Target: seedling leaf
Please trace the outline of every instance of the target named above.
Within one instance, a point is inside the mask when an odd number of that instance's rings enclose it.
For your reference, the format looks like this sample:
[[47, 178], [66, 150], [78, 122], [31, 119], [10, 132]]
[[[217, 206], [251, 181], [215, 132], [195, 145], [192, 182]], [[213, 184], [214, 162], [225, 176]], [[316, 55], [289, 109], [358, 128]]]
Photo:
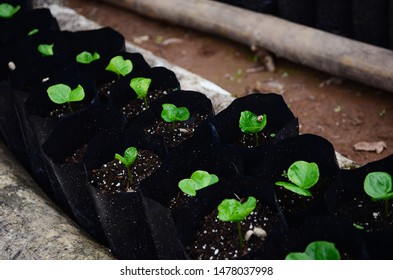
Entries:
[[204, 188], [214, 184], [218, 182], [219, 181], [218, 177], [214, 174], [209, 174], [208, 172], [200, 170], [198, 170], [193, 173], [189, 179], [184, 179], [180, 181], [178, 185], [181, 190], [185, 193], [192, 196], [195, 196], [197, 191]]
[[133, 164], [137, 157], [137, 149], [134, 147], [130, 147], [126, 149], [123, 156], [117, 153], [115, 154], [115, 158], [117, 159], [128, 168]]
[[68, 102], [71, 92], [71, 88], [68, 86], [64, 84], [55, 84], [57, 85], [50, 86], [47, 90], [48, 95], [51, 101], [57, 104], [63, 104]]
[[391, 175], [385, 172], [371, 172], [365, 177], [364, 184], [364, 189], [367, 194], [372, 198], [375, 200], [387, 200], [393, 197], [392, 184], [392, 179]]
[[125, 59], [121, 56], [114, 56], [110, 61], [105, 70], [110, 71], [116, 73], [120, 78], [120, 74], [122, 76], [124, 76], [130, 73], [133, 69], [133, 65], [131, 61], [132, 60], [123, 60]]
[[44, 56], [50, 56], [54, 55], [53, 49], [54, 45], [55, 44], [40, 44], [39, 46], [38, 44], [37, 50]]
[[182, 179], [179, 183], [178, 185], [181, 190], [185, 193], [189, 195], [194, 196], [196, 195], [196, 191], [199, 187], [198, 183], [195, 181], [191, 179]]
[[166, 122], [185, 121], [189, 119], [190, 115], [190, 114], [189, 110], [185, 107], [177, 107], [176, 105], [172, 104], [162, 104], [163, 109], [161, 115], [161, 116]]
[[283, 182], [281, 181], [275, 182], [275, 185], [281, 186], [291, 191], [303, 196], [311, 196], [312, 194], [308, 189], [315, 185], [319, 179], [319, 169], [317, 164], [313, 162], [309, 163], [305, 161], [295, 161], [289, 168], [287, 172], [284, 169], [283, 176], [287, 177], [290, 182]]
[[80, 85], [78, 85], [77, 88], [73, 89], [70, 94], [69, 98], [69, 102], [75, 102], [83, 100], [85, 96], [85, 93], [83, 87]]
[[277, 184], [275, 185], [281, 186], [293, 192], [303, 196], [312, 196], [311, 192], [306, 189], [304, 189], [293, 184], [289, 182], [280, 182], [282, 181], [274, 183]]
[[316, 184], [319, 178], [319, 171], [318, 166], [316, 163], [312, 163], [314, 162], [309, 163], [305, 161], [297, 161], [290, 166], [288, 170], [288, 179], [296, 185], [302, 188], [306, 189], [310, 188]]
[[0, 17], [3, 18], [11, 18], [20, 10], [21, 6], [19, 5], [14, 6], [8, 3], [1, 3], [0, 6]]
[[247, 201], [242, 204], [241, 202], [235, 199], [226, 199], [222, 201], [218, 207], [218, 216], [217, 216], [219, 220], [226, 222], [226, 221], [239, 222], [243, 220], [255, 209], [256, 205], [256, 201], [255, 197], [249, 196], [251, 197], [248, 197]]
[[85, 64], [89, 64], [94, 61], [99, 59], [100, 57], [100, 55], [96, 52], [95, 51], [92, 55], [91, 53], [87, 51], [84, 51], [80, 53], [76, 56], [76, 60], [78, 63]]
[[214, 184], [218, 182], [219, 181], [218, 177], [214, 174], [209, 174], [208, 172], [200, 170], [196, 170], [191, 176], [190, 179], [194, 180], [197, 184], [197, 190], [201, 189]]
[[341, 259], [339, 251], [336, 249], [335, 244], [330, 242], [324, 241], [317, 241], [310, 243], [306, 248], [304, 253], [298, 253], [296, 252], [290, 253], [286, 256], [286, 260], [339, 260]]
[[266, 125], [267, 123], [267, 119], [266, 114], [264, 114], [259, 116], [247, 110], [242, 112], [241, 113], [239, 121], [239, 126], [242, 132], [247, 133], [257, 133], [261, 131]]
[[139, 99], [143, 99], [146, 98], [148, 91], [150, 85], [152, 80], [149, 78], [137, 77], [139, 78], [133, 78], [130, 83], [130, 87], [134, 90], [137, 95], [138, 100]]

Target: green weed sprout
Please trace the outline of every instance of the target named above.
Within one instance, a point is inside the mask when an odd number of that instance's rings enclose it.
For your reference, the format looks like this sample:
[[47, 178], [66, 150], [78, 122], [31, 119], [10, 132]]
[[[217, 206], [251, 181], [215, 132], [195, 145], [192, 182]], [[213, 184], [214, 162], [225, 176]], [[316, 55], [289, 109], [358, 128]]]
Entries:
[[239, 121], [239, 126], [242, 132], [249, 134], [253, 134], [255, 135], [256, 143], [257, 147], [259, 144], [259, 138], [258, 133], [266, 126], [267, 122], [267, 118], [266, 114], [260, 115], [259, 116], [247, 110], [246, 110], [242, 112], [241, 113]]
[[172, 128], [174, 132], [175, 130], [175, 122], [178, 121], [185, 121], [189, 119], [190, 115], [190, 114], [189, 110], [185, 107], [177, 107], [177, 106], [173, 104], [165, 103], [166, 104], [162, 104], [163, 111], [162, 109], [161, 116], [162, 118], [165, 122], [172, 123]]
[[178, 183], [178, 187], [185, 193], [191, 196], [195, 196], [198, 190], [199, 190], [214, 184], [218, 182], [219, 178], [214, 174], [210, 174], [207, 172], [202, 170], [198, 170], [194, 172], [193, 173], [189, 179], [183, 179]]
[[39, 29], [35, 28], [33, 29], [28, 32], [28, 36], [31, 36], [39, 32]]
[[44, 56], [52, 56], [54, 55], [54, 51], [53, 50], [54, 44], [40, 44], [39, 46], [38, 44], [37, 50]]
[[324, 241], [316, 241], [309, 244], [306, 248], [304, 252], [291, 252], [286, 256], [285, 260], [340, 260], [341, 258], [339, 251], [336, 249], [335, 244], [330, 242]]
[[133, 69], [133, 65], [131, 61], [131, 60], [126, 59], [126, 60], [121, 56], [116, 56], [112, 58], [105, 69], [106, 70], [114, 73], [118, 75], [118, 78], [120, 78], [120, 76], [124, 76], [123, 77], [130, 73]]
[[71, 102], [75, 102], [83, 100], [85, 96], [85, 93], [83, 88], [80, 84], [74, 89], [73, 90], [68, 86], [64, 84], [57, 84], [49, 87], [48, 86], [47, 92], [49, 97], [51, 101], [57, 104], [63, 104], [67, 103], [71, 113], [73, 112], [72, 105], [71, 107]]
[[130, 147], [126, 149], [123, 156], [117, 153], [115, 155], [115, 159], [119, 160], [126, 168], [127, 172], [127, 174], [130, 184], [134, 183], [133, 182], [133, 179], [131, 171], [131, 167], [135, 161], [138, 153], [136, 148], [134, 147]]
[[255, 209], [256, 205], [256, 198], [251, 196], [243, 203], [235, 199], [224, 199], [218, 207], [218, 219], [225, 222], [236, 222], [237, 224], [238, 234], [240, 246], [242, 249], [244, 248], [243, 237], [241, 229], [241, 222]]
[[99, 53], [95, 52], [93, 54], [87, 51], [84, 51], [80, 53], [76, 56], [76, 60], [78, 63], [85, 64], [89, 64], [94, 61], [100, 59], [100, 57]]
[[284, 172], [288, 178], [290, 182], [283, 182], [281, 181], [275, 182], [275, 185], [283, 187], [293, 192], [303, 196], [312, 196], [312, 193], [308, 190], [317, 183], [320, 175], [318, 165], [314, 162], [309, 163], [305, 161], [295, 161], [289, 168], [287, 172]]
[[371, 197], [373, 201], [383, 201], [385, 205], [385, 216], [387, 219], [389, 212], [389, 206], [388, 202], [393, 196], [392, 183], [392, 179], [391, 175], [385, 172], [371, 172], [365, 177], [364, 184], [364, 191]]
[[130, 87], [134, 90], [137, 95], [137, 99], [142, 99], [144, 100], [145, 108], [149, 108], [147, 98], [148, 90], [152, 81], [150, 78], [137, 77], [139, 78], [135, 78], [131, 79], [130, 83]]
[[19, 5], [14, 6], [8, 3], [1, 3], [0, 6], [0, 18], [7, 18], [7, 19], [11, 18], [20, 10], [21, 6]]

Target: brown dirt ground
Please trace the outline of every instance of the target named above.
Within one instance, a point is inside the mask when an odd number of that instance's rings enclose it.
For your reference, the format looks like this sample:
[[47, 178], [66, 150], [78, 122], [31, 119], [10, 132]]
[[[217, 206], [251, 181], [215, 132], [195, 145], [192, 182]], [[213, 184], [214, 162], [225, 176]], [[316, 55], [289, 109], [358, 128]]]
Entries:
[[[301, 133], [311, 133], [320, 135], [332, 142], [336, 150], [343, 155], [359, 163], [365, 163], [381, 159], [393, 153], [393, 92], [387, 92], [346, 80], [338, 79], [327, 74], [278, 58], [274, 59], [276, 71], [272, 72], [264, 71], [250, 74], [246, 71], [259, 66], [255, 61], [256, 55], [249, 47], [212, 35], [192, 30], [147, 18], [132, 12], [97, 1], [87, 0], [64, 0], [64, 5], [73, 9], [90, 19], [95, 21], [104, 26], [110, 26], [124, 35], [127, 40], [160, 56], [213, 82], [230, 92], [235, 96], [242, 96], [251, 90], [256, 89], [263, 92], [274, 92], [282, 94], [291, 109], [299, 119], [301, 126]], [[360, 151], [356, 151], [353, 146], [360, 141], [374, 142], [379, 141], [384, 141], [388, 147], [381, 153]]]

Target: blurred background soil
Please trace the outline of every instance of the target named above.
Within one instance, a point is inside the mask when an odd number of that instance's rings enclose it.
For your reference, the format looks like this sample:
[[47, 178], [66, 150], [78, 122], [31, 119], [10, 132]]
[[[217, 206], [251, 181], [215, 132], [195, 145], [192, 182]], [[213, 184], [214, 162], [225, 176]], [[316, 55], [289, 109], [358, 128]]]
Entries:
[[[242, 45], [219, 37], [144, 17], [135, 13], [99, 1], [87, 0], [64, 0], [63, 4], [103, 26], [110, 26], [125, 36], [126, 40], [152, 52], [156, 55], [199, 75], [215, 83], [231, 93], [235, 97], [243, 96], [251, 92], [272, 92], [281, 94], [299, 121], [301, 133], [313, 133], [327, 138], [334, 146], [337, 152], [361, 164], [381, 159], [393, 153], [393, 93], [384, 91], [320, 72], [288, 61], [261, 50], [252, 50], [250, 46]], [[359, 146], [355, 147], [359, 142], [366, 142]]]

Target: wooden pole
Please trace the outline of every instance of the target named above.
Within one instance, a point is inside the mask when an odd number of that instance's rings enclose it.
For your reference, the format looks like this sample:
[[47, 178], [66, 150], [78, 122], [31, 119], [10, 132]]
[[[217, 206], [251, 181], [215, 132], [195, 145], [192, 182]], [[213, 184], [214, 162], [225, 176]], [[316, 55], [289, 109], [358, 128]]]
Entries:
[[290, 22], [270, 15], [252, 12], [218, 2], [207, 0], [167, 0], [163, 1], [151, 0], [102, 0], [110, 3], [129, 9], [149, 17], [222, 36], [247, 45], [255, 45], [268, 50], [280, 57], [341, 77], [357, 81], [378, 88], [393, 92], [393, 51], [366, 44], [322, 31]]

